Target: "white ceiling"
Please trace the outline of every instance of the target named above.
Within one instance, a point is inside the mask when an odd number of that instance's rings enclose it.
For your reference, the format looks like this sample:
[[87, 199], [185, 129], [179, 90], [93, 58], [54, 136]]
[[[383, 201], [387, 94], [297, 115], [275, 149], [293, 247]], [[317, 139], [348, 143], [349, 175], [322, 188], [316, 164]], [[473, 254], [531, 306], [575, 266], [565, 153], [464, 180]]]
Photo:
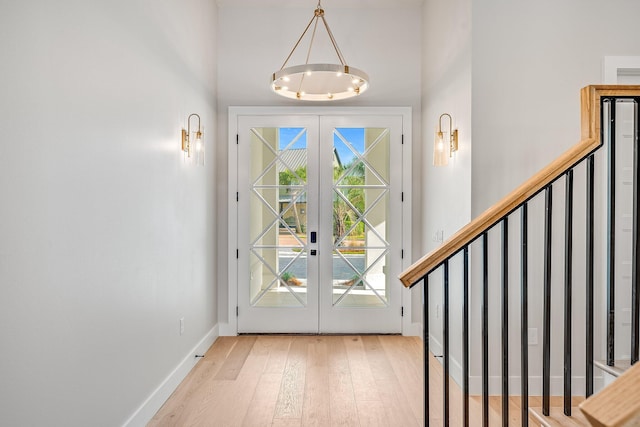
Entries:
[[[422, 5], [423, 0], [322, 0], [321, 3], [324, 9], [341, 8], [391, 8], [396, 7], [400, 8], [407, 7], [416, 7]], [[308, 7], [311, 11], [317, 6], [317, 0], [216, 0], [219, 7], [255, 7], [278, 8], [303, 8]]]

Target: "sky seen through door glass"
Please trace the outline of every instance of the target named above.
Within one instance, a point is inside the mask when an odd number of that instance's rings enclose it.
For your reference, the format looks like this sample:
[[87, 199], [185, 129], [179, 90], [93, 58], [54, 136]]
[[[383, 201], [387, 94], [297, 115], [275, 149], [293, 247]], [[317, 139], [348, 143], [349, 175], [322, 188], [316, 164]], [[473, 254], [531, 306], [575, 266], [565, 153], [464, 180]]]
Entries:
[[[364, 153], [364, 128], [339, 128], [338, 131], [352, 145], [354, 149], [360, 153]], [[344, 165], [351, 163], [355, 157], [353, 153], [339, 138], [335, 133], [334, 135], [334, 145], [337, 149], [340, 162]], [[302, 130], [302, 128], [280, 128], [279, 137], [280, 135], [279, 146], [280, 150], [284, 149]], [[307, 136], [305, 132], [289, 149], [298, 149], [307, 147]]]

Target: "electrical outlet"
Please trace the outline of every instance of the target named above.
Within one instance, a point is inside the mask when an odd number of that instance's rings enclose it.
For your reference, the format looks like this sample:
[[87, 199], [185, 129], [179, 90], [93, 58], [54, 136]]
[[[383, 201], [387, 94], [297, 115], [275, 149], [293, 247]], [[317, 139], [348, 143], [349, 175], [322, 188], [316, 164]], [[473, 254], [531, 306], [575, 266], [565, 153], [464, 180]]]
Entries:
[[180, 331], [180, 335], [183, 335], [184, 333], [184, 317], [182, 317], [179, 319]]
[[533, 346], [538, 345], [538, 329], [536, 328], [529, 328], [528, 331], [528, 345]]

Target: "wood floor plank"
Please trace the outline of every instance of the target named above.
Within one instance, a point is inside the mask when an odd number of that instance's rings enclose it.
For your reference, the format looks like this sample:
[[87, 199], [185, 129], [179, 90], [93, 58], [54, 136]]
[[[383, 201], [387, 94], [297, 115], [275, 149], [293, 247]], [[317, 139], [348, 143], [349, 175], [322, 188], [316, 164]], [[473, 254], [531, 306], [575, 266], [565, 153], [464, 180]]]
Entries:
[[361, 402], [356, 402], [360, 426], [373, 427], [387, 427], [393, 425], [387, 419], [383, 406], [378, 401], [359, 401]]
[[330, 403], [329, 400], [330, 390], [328, 377], [329, 373], [327, 352], [328, 350], [327, 342], [335, 337], [322, 337], [316, 339], [315, 342], [310, 342], [308, 346], [306, 378], [305, 385], [303, 407], [302, 426], [314, 426], [321, 427], [330, 425], [331, 421]]
[[282, 382], [282, 376], [286, 364], [288, 352], [293, 338], [289, 336], [258, 336], [253, 348], [253, 353], [265, 355], [268, 357], [267, 361], [246, 415], [243, 421], [243, 425], [248, 427], [271, 426], [273, 423], [277, 401]]
[[186, 425], [197, 426], [213, 425], [228, 426], [240, 426], [248, 410], [267, 361], [267, 356], [249, 354], [246, 358], [244, 363], [235, 380], [219, 380], [215, 379], [211, 382], [211, 386], [204, 395], [207, 403], [203, 402], [201, 411], [194, 413], [193, 417], [188, 418]]
[[345, 336], [344, 341], [349, 362], [349, 369], [351, 373], [351, 377], [356, 401], [380, 401], [373, 374], [371, 370], [363, 342], [363, 337], [355, 336]]
[[235, 380], [243, 366], [247, 357], [249, 354], [256, 340], [257, 336], [241, 336], [237, 338], [237, 343], [214, 379], [221, 380]]
[[301, 427], [302, 423], [301, 419], [289, 418], [277, 418], [273, 420], [272, 427]]
[[259, 336], [256, 343], [268, 350], [269, 359], [265, 368], [265, 374], [282, 374], [286, 365], [288, 355], [291, 344], [293, 341], [293, 337], [289, 336]]
[[273, 374], [263, 373], [259, 380], [245, 416], [241, 425], [248, 427], [254, 427], [271, 426], [273, 421], [277, 399], [282, 380], [282, 374]]
[[291, 418], [302, 419], [303, 396], [305, 385], [306, 363], [308, 342], [302, 337], [295, 337], [289, 349], [287, 360], [284, 370], [275, 413], [275, 418]]
[[201, 389], [207, 385], [211, 378], [215, 376], [222, 366], [236, 344], [237, 340], [233, 337], [220, 337], [216, 341], [208, 350], [203, 358], [183, 381], [147, 425], [153, 427], [182, 425], [185, 421], [185, 414], [189, 414], [199, 404]]
[[[233, 387], [234, 381], [230, 380], [214, 380], [201, 395], [200, 398], [188, 413], [185, 413], [184, 421], [180, 424], [173, 424], [173, 426], [185, 426], [194, 427], [207, 426], [214, 419], [223, 419], [227, 417], [225, 414], [220, 415], [216, 413], [214, 408], [218, 405], [223, 404], [226, 395], [225, 391]], [[232, 410], [236, 408], [227, 408], [227, 410]]]
[[362, 340], [366, 356], [374, 379], [377, 380], [391, 380], [395, 379], [395, 375], [387, 357], [386, 353], [378, 336], [368, 335], [366, 336], [362, 336]]
[[[415, 340], [411, 336], [408, 340], [402, 339], [408, 337], [394, 336], [380, 336], [380, 340], [399, 385], [412, 410], [413, 417], [417, 419], [423, 417], [423, 367], [423, 363], [421, 353], [419, 358], [415, 357], [416, 351], [420, 348]], [[431, 356], [430, 361], [431, 366], [439, 363]], [[432, 382], [436, 380], [437, 376], [433, 374], [430, 379]]]
[[332, 374], [341, 374], [350, 375], [350, 367], [344, 340], [342, 336], [337, 336], [327, 341], [328, 349], [328, 362], [329, 372]]
[[[489, 425], [492, 426], [494, 425], [498, 426], [502, 426], [501, 397], [497, 396], [490, 396], [489, 401]], [[473, 426], [473, 422], [481, 423], [483, 415], [482, 408], [482, 396], [470, 396], [470, 421]], [[515, 427], [514, 423], [513, 427]]]
[[356, 426], [360, 425], [359, 423], [356, 403], [353, 386], [350, 375], [338, 374], [329, 374], [330, 394], [330, 402], [331, 426]]
[[345, 337], [339, 336], [335, 336], [327, 341], [327, 358], [330, 388], [329, 397], [331, 420], [331, 425], [359, 425], [357, 407], [354, 394], [349, 361], [345, 341]]
[[377, 380], [376, 385], [378, 393], [381, 398], [381, 403], [385, 411], [385, 415], [390, 424], [394, 426], [418, 426], [417, 418], [413, 413], [411, 408], [397, 380]]

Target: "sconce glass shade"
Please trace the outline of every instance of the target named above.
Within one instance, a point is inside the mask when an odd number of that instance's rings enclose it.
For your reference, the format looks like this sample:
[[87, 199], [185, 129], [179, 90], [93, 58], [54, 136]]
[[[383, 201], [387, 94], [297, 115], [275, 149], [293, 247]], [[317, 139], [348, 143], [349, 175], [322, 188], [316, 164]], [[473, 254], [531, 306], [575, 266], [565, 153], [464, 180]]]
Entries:
[[434, 144], [433, 161], [434, 166], [446, 166], [448, 163], [450, 155], [450, 144], [447, 142], [445, 142], [444, 133], [441, 131], [436, 131], [435, 136]]
[[[438, 122], [438, 130], [437, 128], [434, 144], [434, 149], [433, 162], [434, 166], [447, 166], [449, 159], [458, 149], [458, 130], [453, 128], [452, 118], [450, 114], [444, 113], [440, 115]], [[445, 134], [442, 130], [442, 121], [443, 117], [447, 117], [449, 120], [449, 131], [446, 140], [445, 142]]]
[[195, 134], [194, 148], [193, 159], [195, 164], [203, 166], [205, 158], [205, 146], [203, 136], [203, 130], [198, 130]]
[[[205, 152], [205, 146], [203, 136], [203, 128], [200, 124], [200, 116], [196, 113], [189, 115], [187, 122], [187, 129], [182, 128], [181, 135], [181, 146], [183, 153], [184, 160], [187, 162], [193, 163], [204, 166]], [[191, 132], [191, 117], [197, 118], [198, 124], [197, 130]]]

